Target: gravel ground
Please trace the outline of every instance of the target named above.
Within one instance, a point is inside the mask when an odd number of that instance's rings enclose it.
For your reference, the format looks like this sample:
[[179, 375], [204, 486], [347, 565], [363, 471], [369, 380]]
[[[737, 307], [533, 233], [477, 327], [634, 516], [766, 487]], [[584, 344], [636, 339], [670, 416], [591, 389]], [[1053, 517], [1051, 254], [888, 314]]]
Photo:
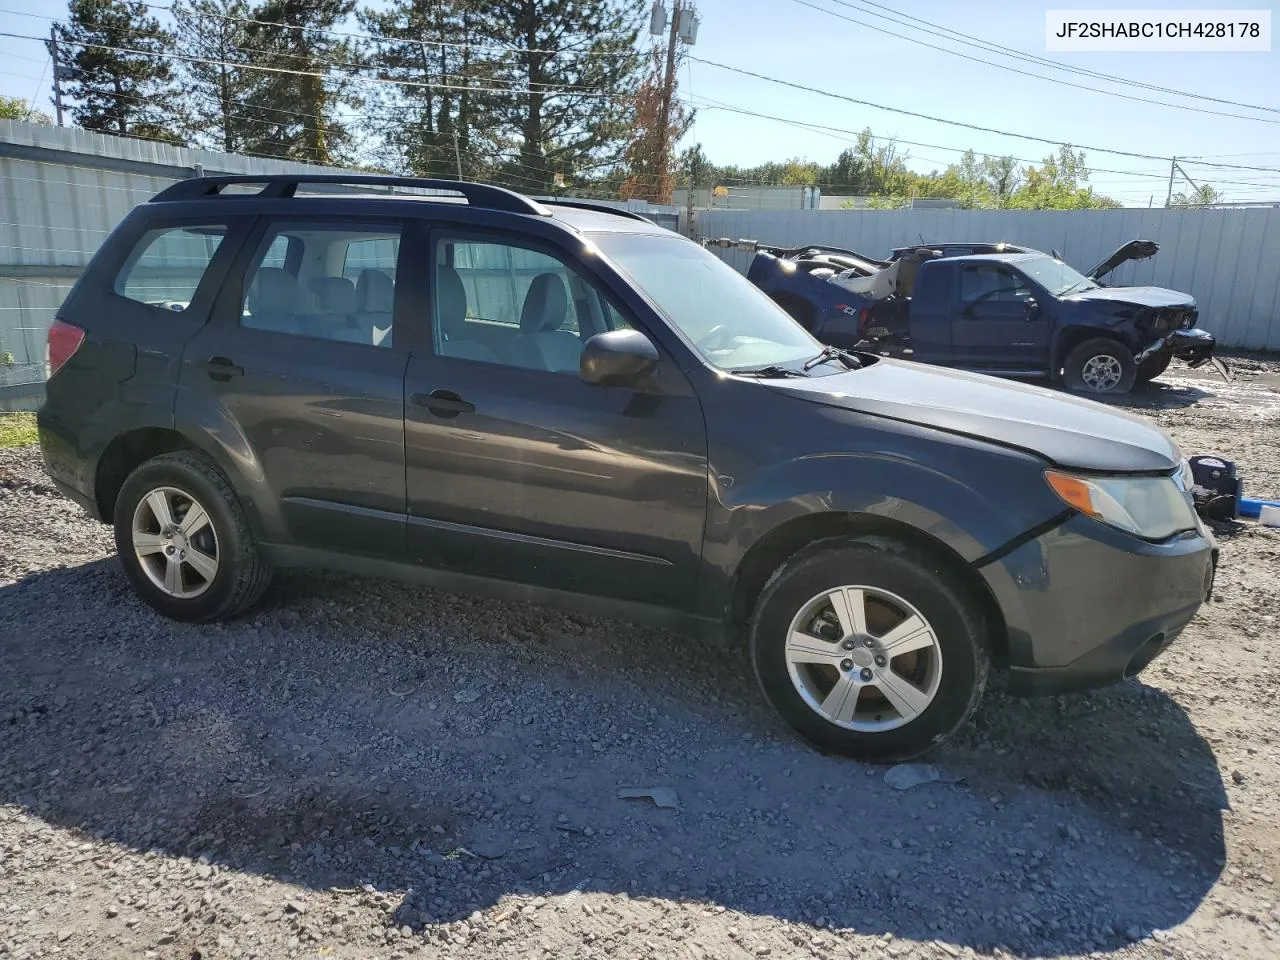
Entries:
[[[821, 756], [797, 742], [761, 702], [744, 659], [640, 627], [340, 576], [283, 574], [256, 613], [235, 623], [192, 628], [161, 620], [133, 598], [112, 556], [111, 536], [49, 487], [37, 449], [0, 450], [0, 957], [193, 958], [603, 957], [618, 958], [1073, 956], [1272, 959], [1280, 953], [1280, 676], [1273, 639], [1280, 610], [1280, 531], [1224, 524], [1218, 597], [1140, 681], [1080, 696], [1019, 701], [993, 691], [959, 739], [932, 758], [953, 781], [894, 791], [882, 768]], [[1232, 387], [1184, 369], [1128, 401], [1170, 428], [1188, 452], [1218, 451], [1241, 462], [1250, 495], [1280, 498], [1280, 364], [1255, 362]], [[616, 796], [622, 787], [670, 787], [678, 808]]]

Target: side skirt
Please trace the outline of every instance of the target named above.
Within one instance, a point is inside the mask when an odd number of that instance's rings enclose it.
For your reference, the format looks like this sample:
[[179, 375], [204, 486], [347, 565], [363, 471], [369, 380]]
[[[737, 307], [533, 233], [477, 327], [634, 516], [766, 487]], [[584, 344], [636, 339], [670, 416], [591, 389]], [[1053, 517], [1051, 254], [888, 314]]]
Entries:
[[467, 574], [390, 560], [353, 555], [319, 548], [266, 544], [263, 549], [276, 567], [326, 569], [381, 579], [387, 579], [423, 585], [448, 592], [493, 598], [514, 603], [530, 603], [578, 613], [652, 625], [698, 641], [724, 646], [729, 635], [721, 621], [663, 607]]

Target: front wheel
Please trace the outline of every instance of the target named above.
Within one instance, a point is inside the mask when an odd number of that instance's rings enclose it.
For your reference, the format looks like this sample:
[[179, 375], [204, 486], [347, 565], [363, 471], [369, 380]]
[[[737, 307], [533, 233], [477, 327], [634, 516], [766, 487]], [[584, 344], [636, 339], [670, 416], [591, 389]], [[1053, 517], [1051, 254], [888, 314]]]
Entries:
[[1138, 364], [1136, 378], [1138, 382], [1148, 382], [1163, 374], [1170, 364], [1173, 357], [1172, 352], [1165, 352], [1150, 356]]
[[750, 651], [759, 684], [770, 703], [799, 734], [820, 748], [867, 760], [892, 761], [917, 756], [948, 740], [972, 714], [984, 691], [990, 660], [978, 610], [961, 585], [932, 556], [883, 537], [866, 537], [815, 545], [784, 564], [767, 585], [757, 605], [751, 624]]
[[254, 541], [247, 519], [231, 484], [217, 466], [201, 454], [185, 451], [158, 456], [140, 465], [124, 482], [114, 508], [115, 539], [122, 566], [139, 596], [160, 613], [180, 621], [204, 622], [232, 617], [255, 603], [267, 586], [272, 571]]
[[1096, 394], [1124, 394], [1131, 390], [1137, 378], [1137, 365], [1130, 350], [1120, 342], [1109, 338], [1095, 338], [1084, 342], [1072, 349], [1065, 359], [1063, 367], [1063, 378], [1065, 386], [1072, 391]]

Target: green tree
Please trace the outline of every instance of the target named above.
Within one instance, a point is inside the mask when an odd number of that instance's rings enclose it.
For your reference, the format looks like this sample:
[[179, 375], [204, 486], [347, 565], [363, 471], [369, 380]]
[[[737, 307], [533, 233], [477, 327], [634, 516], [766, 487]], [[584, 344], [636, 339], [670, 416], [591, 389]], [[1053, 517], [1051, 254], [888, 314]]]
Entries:
[[70, 0], [67, 20], [55, 26], [63, 43], [62, 66], [70, 76], [64, 91], [73, 102], [71, 113], [75, 122], [85, 129], [125, 136], [181, 142], [175, 104], [171, 63], [159, 55], [170, 51], [173, 38], [148, 11], [147, 5], [139, 0]]
[[0, 95], [0, 120], [13, 120], [43, 124], [47, 125], [52, 123], [52, 118], [48, 115], [31, 107], [24, 98]]
[[1118, 207], [1118, 202], [1097, 194], [1086, 185], [1089, 175], [1083, 151], [1074, 150], [1070, 145], [1062, 145], [1057, 154], [1046, 157], [1040, 167], [1028, 166], [1023, 169], [1023, 184], [1010, 198], [1009, 206], [1022, 209], [1084, 209]]
[[559, 173], [569, 187], [586, 174], [620, 165], [632, 126], [633, 99], [643, 70], [643, 56], [636, 44], [644, 0], [487, 0], [485, 5], [494, 22], [503, 26], [499, 39], [517, 49], [503, 61], [502, 84], [520, 92], [501, 97], [494, 115], [516, 146], [519, 156], [498, 167], [496, 176], [530, 192], [549, 192]]
[[247, 20], [253, 14], [245, 0], [188, 0], [173, 6], [172, 13], [175, 23], [175, 40], [180, 54], [207, 62], [181, 61], [177, 66], [184, 104], [183, 114], [188, 124], [188, 138], [199, 145], [231, 153], [245, 150], [263, 126], [251, 101], [263, 84], [263, 73], [233, 66], [251, 56], [244, 48], [248, 46]]
[[253, 22], [246, 26], [245, 35], [253, 64], [285, 72], [252, 71], [260, 75], [248, 100], [256, 128], [247, 144], [251, 152], [324, 164], [337, 164], [349, 157], [353, 135], [337, 114], [339, 106], [356, 103], [348, 80], [331, 65], [352, 62], [350, 45], [331, 31], [353, 11], [356, 0], [267, 0], [252, 13]]
[[1170, 202], [1170, 206], [1177, 207], [1208, 206], [1221, 203], [1225, 200], [1225, 195], [1207, 183], [1194, 188], [1191, 193], [1180, 192], [1173, 195]]
[[367, 90], [361, 126], [378, 145], [374, 151], [375, 160], [386, 167], [425, 176], [487, 179], [491, 171], [501, 133], [494, 121], [497, 94], [489, 93], [501, 68], [501, 57], [490, 52], [497, 29], [482, 0], [395, 0], [385, 9], [368, 8], [357, 13], [363, 30], [380, 38], [363, 44], [358, 52], [363, 62], [376, 69], [378, 77], [408, 82], [404, 86], [380, 85]]

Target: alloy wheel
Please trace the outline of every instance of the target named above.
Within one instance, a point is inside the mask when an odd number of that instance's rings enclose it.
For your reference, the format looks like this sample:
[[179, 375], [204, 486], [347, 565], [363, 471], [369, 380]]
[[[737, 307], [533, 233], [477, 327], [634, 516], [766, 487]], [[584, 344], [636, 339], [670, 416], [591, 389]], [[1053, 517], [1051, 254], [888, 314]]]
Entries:
[[1107, 354], [1100, 354], [1089, 358], [1082, 367], [1081, 380], [1092, 390], [1096, 392], [1107, 392], [1113, 389], [1120, 381], [1123, 375], [1122, 366], [1118, 358]]
[[140, 566], [152, 583], [166, 594], [177, 599], [192, 599], [201, 595], [210, 587], [218, 572], [219, 554], [217, 535], [208, 512], [190, 494], [170, 485], [153, 489], [140, 500], [134, 512], [131, 535], [134, 552]]
[[821, 592], [803, 605], [791, 622], [784, 651], [791, 681], [807, 705], [830, 723], [857, 732], [883, 732], [906, 725], [925, 711], [937, 695], [942, 675], [941, 649], [935, 631], [923, 615], [904, 598], [881, 588], [866, 586], [841, 586]]

